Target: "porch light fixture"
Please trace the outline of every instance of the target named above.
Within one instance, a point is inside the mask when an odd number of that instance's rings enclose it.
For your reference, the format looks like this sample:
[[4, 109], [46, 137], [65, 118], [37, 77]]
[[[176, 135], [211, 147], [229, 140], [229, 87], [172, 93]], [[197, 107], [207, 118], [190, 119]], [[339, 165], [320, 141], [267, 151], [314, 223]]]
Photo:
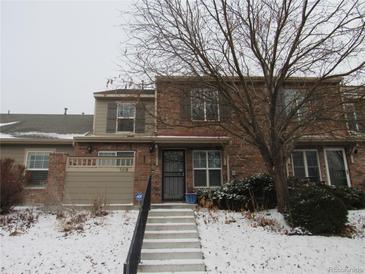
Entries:
[[155, 148], [155, 146], [153, 143], [149, 145], [149, 151], [150, 153], [154, 152]]
[[90, 154], [92, 151], [92, 146], [90, 145], [87, 146], [87, 150]]

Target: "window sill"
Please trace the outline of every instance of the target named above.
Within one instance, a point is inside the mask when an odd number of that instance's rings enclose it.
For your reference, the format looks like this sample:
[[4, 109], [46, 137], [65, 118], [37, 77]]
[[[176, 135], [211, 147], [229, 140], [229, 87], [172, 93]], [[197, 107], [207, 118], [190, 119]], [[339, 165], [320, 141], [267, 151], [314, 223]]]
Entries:
[[29, 189], [34, 190], [32, 189], [38, 190], [36, 189], [41, 190], [47, 189], [46, 188], [46, 186], [25, 186], [24, 189]]

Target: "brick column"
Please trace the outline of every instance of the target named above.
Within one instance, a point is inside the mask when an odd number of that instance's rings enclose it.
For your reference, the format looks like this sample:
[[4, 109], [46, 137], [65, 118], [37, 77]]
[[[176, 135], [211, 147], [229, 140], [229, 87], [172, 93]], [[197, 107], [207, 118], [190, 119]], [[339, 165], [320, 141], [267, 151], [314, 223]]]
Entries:
[[62, 203], [63, 197], [65, 180], [67, 155], [63, 153], [56, 153], [58, 152], [49, 154], [49, 161], [48, 180], [46, 192], [47, 192], [47, 197], [45, 203], [50, 204], [58, 204]]

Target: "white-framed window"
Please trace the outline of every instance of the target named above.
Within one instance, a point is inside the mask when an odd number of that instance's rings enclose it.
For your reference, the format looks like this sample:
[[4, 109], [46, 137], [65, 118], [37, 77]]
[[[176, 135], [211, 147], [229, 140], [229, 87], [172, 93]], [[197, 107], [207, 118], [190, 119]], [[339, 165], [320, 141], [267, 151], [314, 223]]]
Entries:
[[214, 187], [221, 186], [222, 180], [221, 152], [216, 150], [198, 150], [193, 152], [193, 167], [194, 187]]
[[[117, 166], [132, 167], [134, 166], [134, 162], [135, 152], [133, 151], [99, 151], [98, 154], [99, 157], [103, 157], [105, 159], [99, 159], [99, 165], [104, 166]], [[114, 158], [109, 158], [108, 160], [108, 157], [116, 157]], [[116, 158], [121, 158], [119, 159], [114, 159]]]
[[302, 179], [306, 178], [310, 178], [312, 180], [317, 181], [321, 181], [321, 175], [319, 162], [318, 151], [314, 149], [307, 149], [305, 150], [294, 150], [291, 155], [293, 174], [295, 176]]
[[117, 132], [134, 132], [135, 130], [136, 107], [135, 103], [118, 103], [117, 108], [117, 118], [116, 120], [117, 124], [116, 126]]
[[326, 147], [324, 150], [325, 159], [326, 163], [327, 179], [329, 185], [340, 186], [347, 186], [351, 187], [351, 183], [345, 150], [344, 148]]
[[288, 88], [283, 90], [284, 106], [285, 113], [288, 115], [295, 109], [298, 108], [296, 111], [296, 118], [300, 121], [308, 110], [306, 104], [302, 104], [302, 103], [304, 99], [304, 95], [302, 90], [294, 89], [290, 89]]
[[219, 112], [219, 98], [217, 90], [203, 89], [192, 89], [191, 92], [191, 117], [193, 121], [219, 121], [220, 117]]
[[26, 158], [26, 164], [25, 164], [27, 172], [30, 174], [30, 178], [27, 186], [32, 187], [43, 187], [46, 185], [48, 177], [48, 173], [49, 155], [52, 151], [27, 151]]

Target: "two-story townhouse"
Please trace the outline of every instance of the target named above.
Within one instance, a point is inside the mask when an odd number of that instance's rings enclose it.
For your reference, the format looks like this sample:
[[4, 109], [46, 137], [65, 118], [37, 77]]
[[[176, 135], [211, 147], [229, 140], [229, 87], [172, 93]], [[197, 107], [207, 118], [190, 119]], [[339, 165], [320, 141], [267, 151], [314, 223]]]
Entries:
[[[266, 171], [265, 166], [258, 150], [252, 145], [221, 127], [225, 123], [232, 123], [233, 111], [215, 87], [206, 87], [199, 79], [190, 77], [157, 77], [155, 90], [139, 90], [123, 89], [95, 92], [95, 110], [92, 129], [88, 135], [73, 137], [73, 151], [67, 155], [56, 153], [50, 155], [50, 161], [53, 171], [48, 174], [47, 192], [51, 198], [66, 204], [89, 204], [98, 198], [112, 204], [127, 204], [135, 202], [135, 194], [145, 191], [147, 177], [152, 174], [152, 202], [183, 200], [185, 194], [200, 188], [218, 187], [234, 178], [239, 178]], [[347, 124], [340, 117], [344, 113], [335, 109], [333, 123], [326, 122], [327, 127], [334, 127], [336, 123], [341, 125], [335, 134], [327, 135], [317, 133], [313, 130], [299, 140], [287, 163], [287, 175], [324, 181], [328, 184], [353, 186], [365, 189], [365, 139], [362, 133], [361, 107], [356, 105], [356, 114], [346, 105]], [[311, 78], [292, 78], [287, 80], [286, 85], [288, 91], [297, 91], [310, 83]], [[341, 83], [338, 79], [330, 82], [331, 88], [341, 89]], [[262, 78], [255, 77], [255, 86], [262, 86]], [[298, 120], [302, 114], [298, 112]]]

